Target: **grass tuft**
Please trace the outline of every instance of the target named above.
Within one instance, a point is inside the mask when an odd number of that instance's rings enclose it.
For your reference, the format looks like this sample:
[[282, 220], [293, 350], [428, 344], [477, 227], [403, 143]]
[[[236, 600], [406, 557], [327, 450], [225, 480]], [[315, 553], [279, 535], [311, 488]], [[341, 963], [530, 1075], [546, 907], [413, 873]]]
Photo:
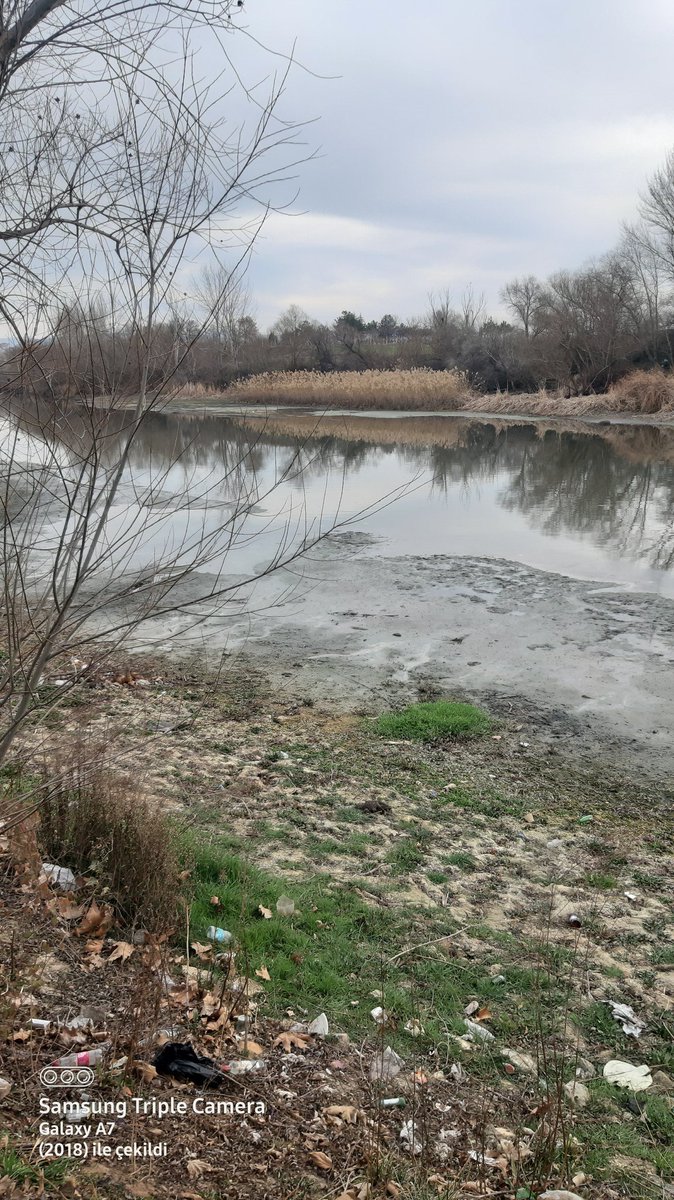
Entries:
[[382, 736], [425, 742], [438, 740], [443, 738], [475, 735], [486, 733], [491, 727], [491, 721], [487, 714], [475, 706], [465, 703], [446, 701], [436, 701], [412, 705], [397, 713], [383, 714], [375, 723], [375, 731]]

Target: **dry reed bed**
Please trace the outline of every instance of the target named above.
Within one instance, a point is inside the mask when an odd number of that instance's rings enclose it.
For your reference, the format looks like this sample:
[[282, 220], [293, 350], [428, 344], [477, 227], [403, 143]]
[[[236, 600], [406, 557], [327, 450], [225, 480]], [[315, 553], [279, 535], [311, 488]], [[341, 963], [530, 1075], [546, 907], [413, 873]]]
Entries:
[[346, 408], [352, 410], [411, 410], [424, 411], [451, 410], [494, 414], [581, 417], [616, 414], [641, 415], [674, 418], [674, 378], [661, 370], [635, 371], [621, 379], [606, 394], [565, 397], [562, 393], [541, 389], [534, 393], [496, 393], [486, 395], [471, 389], [464, 374], [456, 370], [434, 371], [427, 368], [322, 373], [317, 371], [269, 372], [241, 380], [218, 394], [200, 384], [190, 384], [180, 389], [181, 399], [217, 398], [236, 403]]
[[464, 374], [453, 370], [441, 371], [419, 368], [404, 370], [379, 370], [320, 372], [277, 372], [254, 376], [234, 384], [228, 389], [227, 397], [242, 403], [337, 405], [341, 407], [374, 409], [411, 408], [432, 411], [435, 407], [460, 406], [471, 392]]

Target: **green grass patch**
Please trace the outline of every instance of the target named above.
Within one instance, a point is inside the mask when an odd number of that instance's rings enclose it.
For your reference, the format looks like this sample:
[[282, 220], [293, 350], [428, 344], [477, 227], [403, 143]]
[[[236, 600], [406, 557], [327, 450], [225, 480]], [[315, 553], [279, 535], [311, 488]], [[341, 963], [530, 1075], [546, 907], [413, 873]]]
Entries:
[[603, 890], [609, 890], [614, 889], [617, 885], [617, 881], [615, 877], [598, 871], [588, 873], [586, 880], [590, 886]]
[[386, 861], [390, 863], [394, 872], [398, 874], [402, 874], [415, 870], [424, 860], [426, 852], [421, 844], [415, 839], [407, 837], [399, 840], [386, 856]]
[[442, 857], [442, 862], [447, 865], [456, 867], [466, 871], [473, 871], [477, 868], [474, 858], [470, 853], [462, 851], [456, 851]]
[[[421, 1017], [431, 1046], [446, 1039], [445, 1022], [460, 1032], [467, 995], [487, 996], [497, 993], [481, 962], [456, 964], [434, 947], [391, 961], [401, 950], [449, 931], [446, 913], [433, 913], [407, 905], [393, 909], [364, 901], [356, 892], [359, 882], [338, 885], [327, 875], [317, 874], [310, 881], [292, 882], [247, 865], [219, 842], [206, 843], [189, 834], [184, 851], [192, 869], [191, 936], [203, 942], [208, 925], [215, 924], [231, 931], [237, 943], [237, 969], [253, 979], [255, 970], [265, 963], [272, 979], [264, 984], [267, 1011], [276, 1014], [300, 1004], [314, 1015], [325, 1009], [333, 1028], [355, 1032], [373, 1032], [369, 1012], [374, 1003], [370, 993], [379, 988], [384, 994], [383, 1004], [401, 1030], [411, 1016]], [[297, 910], [291, 917], [280, 917], [275, 904], [281, 893], [292, 896]], [[367, 879], [361, 886], [375, 893], [376, 885]], [[265, 919], [258, 906], [271, 910], [272, 919]], [[400, 1032], [395, 1041], [405, 1044], [408, 1036]], [[210, 901], [215, 894], [221, 903], [215, 908]], [[433, 996], [432, 1011], [428, 1006], [427, 996]]]
[[401, 739], [428, 742], [451, 737], [472, 736], [485, 733], [491, 728], [491, 720], [485, 712], [470, 704], [447, 701], [436, 701], [412, 705], [396, 713], [383, 714], [374, 724], [375, 731], [382, 736]]
[[32, 1164], [28, 1162], [15, 1150], [11, 1146], [8, 1135], [0, 1134], [2, 1141], [7, 1137], [7, 1146], [0, 1149], [0, 1177], [10, 1179], [17, 1184], [38, 1184], [43, 1179], [48, 1188], [57, 1187], [63, 1182], [65, 1176], [71, 1168], [69, 1160], [61, 1160], [55, 1161], [43, 1160], [38, 1164]]

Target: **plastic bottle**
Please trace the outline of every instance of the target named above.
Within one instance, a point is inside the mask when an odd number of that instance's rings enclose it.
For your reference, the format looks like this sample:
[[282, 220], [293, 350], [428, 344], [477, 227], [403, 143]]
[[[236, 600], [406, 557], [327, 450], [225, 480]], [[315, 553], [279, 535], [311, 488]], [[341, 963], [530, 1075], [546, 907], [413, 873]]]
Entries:
[[406, 1099], [403, 1097], [396, 1097], [394, 1098], [385, 1098], [380, 1101], [380, 1107], [385, 1108], [401, 1108], [406, 1106]]
[[107, 1050], [109, 1049], [110, 1043], [103, 1043], [92, 1050], [68, 1055], [52, 1061], [50, 1065], [62, 1067], [93, 1066], [101, 1062]]
[[207, 928], [206, 937], [210, 940], [225, 944], [229, 944], [233, 941], [233, 936], [231, 932], [219, 927], [211, 926]]
[[255, 1073], [263, 1071], [266, 1065], [265, 1060], [255, 1059], [245, 1059], [243, 1060], [235, 1060], [227, 1064], [223, 1064], [224, 1069], [228, 1070], [230, 1074], [234, 1076]]

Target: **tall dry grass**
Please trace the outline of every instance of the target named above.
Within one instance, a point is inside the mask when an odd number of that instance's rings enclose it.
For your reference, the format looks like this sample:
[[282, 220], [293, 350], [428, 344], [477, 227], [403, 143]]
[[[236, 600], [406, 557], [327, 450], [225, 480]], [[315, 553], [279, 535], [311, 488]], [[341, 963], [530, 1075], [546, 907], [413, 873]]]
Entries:
[[451, 407], [460, 408], [470, 391], [466, 377], [457, 370], [434, 371], [427, 368], [414, 369], [319, 372], [271, 372], [250, 377], [230, 386], [226, 398], [242, 403], [290, 405], [334, 406], [355, 409], [377, 410], [410, 408], [429, 411]]
[[674, 376], [659, 369], [648, 370], [635, 370], [615, 383], [607, 394], [607, 398], [619, 406], [618, 411], [649, 414], [660, 413], [674, 413]]
[[181, 870], [177, 833], [162, 810], [142, 793], [137, 780], [111, 770], [102, 747], [100, 760], [92, 763], [81, 747], [76, 747], [69, 760], [56, 758], [44, 772], [49, 785], [40, 808], [39, 842], [44, 853], [58, 865], [70, 867], [77, 873], [92, 873], [107, 889], [106, 898], [111, 900], [117, 916], [128, 925], [141, 925], [151, 932], [165, 932], [179, 925], [183, 917]]
[[186, 384], [171, 399], [178, 401], [216, 399], [221, 402], [248, 405], [288, 406], [345, 409], [353, 411], [407, 410], [424, 412], [451, 411], [513, 416], [522, 415], [579, 418], [617, 414], [674, 416], [674, 376], [659, 369], [633, 371], [613, 385], [607, 393], [566, 397], [561, 390], [551, 391], [542, 388], [533, 393], [500, 392], [485, 394], [472, 389], [465, 375], [457, 370], [434, 371], [428, 368], [409, 369], [320, 372], [266, 372], [237, 382], [219, 392], [200, 383]]

